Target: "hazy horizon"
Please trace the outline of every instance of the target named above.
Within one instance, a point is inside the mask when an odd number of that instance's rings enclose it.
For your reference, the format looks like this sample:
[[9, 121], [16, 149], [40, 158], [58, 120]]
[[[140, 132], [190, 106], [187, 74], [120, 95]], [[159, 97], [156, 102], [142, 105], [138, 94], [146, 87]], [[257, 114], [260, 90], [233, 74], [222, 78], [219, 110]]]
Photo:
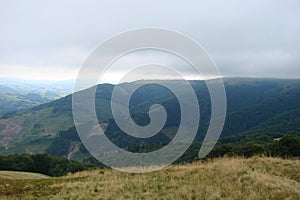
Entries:
[[[76, 79], [72, 79], [52, 80], [37, 80], [27, 79], [8, 77], [0, 77], [0, 85], [3, 84], [10, 82], [11, 83], [16, 82], [32, 84], [44, 84], [63, 83], [75, 83]], [[271, 79], [278, 80], [300, 80], [300, 78], [292, 78], [270, 77], [266, 77], [248, 76], [223, 76], [219, 78], [226, 79], [268, 79], [273, 80]], [[183, 80], [181, 79], [177, 79], [173, 78], [175, 79], [137, 79], [135, 80], [129, 81], [127, 82], [146, 81], [170, 81]], [[219, 77], [212, 77], [214, 78], [200, 79], [184, 79], [190, 81], [195, 81], [199, 80], [200, 81], [204, 80], [215, 79]], [[112, 85], [119, 84], [120, 83], [118, 82], [112, 82], [100, 82], [97, 84], [114, 84]], [[119, 82], [122, 83], [125, 83], [123, 82]]]

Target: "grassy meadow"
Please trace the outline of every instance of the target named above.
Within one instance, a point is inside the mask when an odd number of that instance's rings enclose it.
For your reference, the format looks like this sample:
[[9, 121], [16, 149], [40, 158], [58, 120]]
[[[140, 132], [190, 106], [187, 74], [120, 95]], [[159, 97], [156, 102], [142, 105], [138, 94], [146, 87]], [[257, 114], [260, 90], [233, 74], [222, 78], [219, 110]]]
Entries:
[[183, 165], [173, 165], [159, 171], [142, 174], [131, 174], [108, 169], [101, 169], [97, 170], [80, 172], [57, 178], [51, 178], [41, 175], [30, 175], [30, 173], [6, 172], [0, 172], [0, 195], [1, 199], [240, 199], [300, 199], [300, 159], [287, 159], [263, 157], [253, 157], [248, 159], [242, 158], [221, 158], [205, 161], [200, 161]]
[[9, 171], [0, 171], [0, 178], [1, 182], [6, 179], [16, 180], [17, 178], [17, 180], [24, 179], [37, 179], [48, 178], [48, 176], [42, 174], [36, 173], [25, 172]]

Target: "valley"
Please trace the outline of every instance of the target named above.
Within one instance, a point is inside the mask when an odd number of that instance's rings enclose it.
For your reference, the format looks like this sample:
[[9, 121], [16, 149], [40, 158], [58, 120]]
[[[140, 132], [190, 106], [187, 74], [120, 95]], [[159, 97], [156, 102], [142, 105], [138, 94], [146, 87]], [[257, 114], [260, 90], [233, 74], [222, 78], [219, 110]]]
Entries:
[[0, 81], [0, 117], [8, 118], [12, 115], [23, 112], [31, 108], [60, 98], [72, 93], [73, 88], [73, 81], [50, 82], [44, 81], [31, 81], [12, 79], [8, 79], [2, 78]]

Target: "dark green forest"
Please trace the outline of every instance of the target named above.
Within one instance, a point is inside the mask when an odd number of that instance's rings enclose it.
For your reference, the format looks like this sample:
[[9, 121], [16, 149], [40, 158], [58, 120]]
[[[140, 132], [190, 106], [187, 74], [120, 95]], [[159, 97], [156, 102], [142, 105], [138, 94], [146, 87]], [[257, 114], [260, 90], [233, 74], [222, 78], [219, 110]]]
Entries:
[[[62, 176], [67, 174], [85, 170], [97, 168], [106, 167], [91, 157], [85, 160], [85, 163], [81, 163], [76, 161], [66, 159], [61, 157], [53, 156], [46, 154], [38, 154], [34, 155], [24, 154], [15, 154], [6, 156], [0, 155], [0, 170], [35, 172], [51, 176]], [[227, 156], [239, 156], [247, 158], [256, 155], [260, 155], [278, 157], [287, 158], [296, 157], [300, 157], [300, 136], [295, 134], [286, 134], [281, 138], [262, 144], [255, 142], [255, 137], [250, 141], [243, 144], [239, 143], [234, 143], [222, 144], [222, 139], [204, 159], [210, 159]], [[198, 156], [199, 146], [202, 143], [194, 143], [175, 163], [177, 164], [191, 162], [199, 160]], [[145, 148], [156, 149], [160, 146], [157, 145], [153, 146], [141, 146], [135, 149], [136, 152], [143, 152]]]
[[90, 169], [97, 165], [87, 164], [82, 163], [72, 160], [68, 160], [64, 158], [55, 156], [51, 156], [47, 154], [37, 154], [33, 155], [27, 154], [14, 154], [12, 155], [8, 155], [6, 156], [0, 155], [0, 170], [18, 171], [33, 172], [39, 173], [51, 176], [62, 176], [68, 173], [72, 173], [85, 170]]

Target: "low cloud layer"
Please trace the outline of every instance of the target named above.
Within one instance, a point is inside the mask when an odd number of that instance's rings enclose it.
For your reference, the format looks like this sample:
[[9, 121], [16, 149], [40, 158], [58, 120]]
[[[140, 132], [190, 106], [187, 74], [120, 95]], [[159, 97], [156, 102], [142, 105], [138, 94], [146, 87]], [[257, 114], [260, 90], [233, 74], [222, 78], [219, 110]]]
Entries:
[[[296, 0], [280, 1], [193, 1], [139, 1], [135, 0], [129, 1], [56, 1], [43, 2], [39, 1], [12, 1], [2, 2], [0, 9], [0, 76], [29, 79], [41, 79], [58, 80], [75, 78], [81, 65], [93, 49], [100, 43], [111, 36], [123, 31], [145, 27], [158, 27], [176, 30], [190, 36], [204, 46], [219, 68], [222, 75], [227, 76], [246, 76], [292, 78], [300, 78], [299, 64], [300, 60], [300, 2]], [[153, 53], [153, 60], [163, 59], [174, 66], [183, 66], [182, 62], [170, 57], [166, 57]], [[128, 63], [129, 57], [114, 68], [113, 74], [119, 74]], [[143, 61], [143, 53], [134, 56], [137, 61]], [[116, 77], [112, 74], [111, 80]]]

